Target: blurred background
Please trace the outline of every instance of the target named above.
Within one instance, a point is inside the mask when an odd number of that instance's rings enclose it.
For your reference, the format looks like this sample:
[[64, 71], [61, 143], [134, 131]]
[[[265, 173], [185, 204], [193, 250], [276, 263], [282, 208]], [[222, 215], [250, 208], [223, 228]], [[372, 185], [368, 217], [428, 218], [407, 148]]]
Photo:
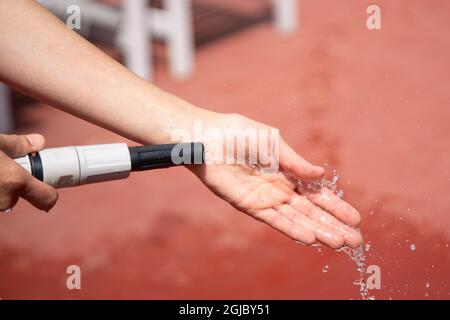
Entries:
[[[387, 1], [278, 0], [272, 2], [261, 0], [163, 0], [155, 1], [127, 0], [89, 1], [80, 1], [82, 24], [80, 33], [110, 55], [160, 87], [193, 103], [220, 112], [236, 112], [280, 128], [285, 138], [298, 152], [311, 161], [326, 167], [329, 176], [336, 170], [344, 198], [360, 210], [362, 217], [361, 230], [367, 243], [366, 264], [380, 266], [382, 288], [369, 291], [377, 299], [450, 299], [450, 293], [450, 154], [449, 150], [450, 84], [450, 2], [443, 0], [409, 0]], [[48, 214], [38, 212], [22, 200], [10, 215], [0, 215], [0, 299], [62, 298], [235, 299], [360, 299], [359, 287], [352, 282], [360, 278], [355, 263], [344, 253], [325, 248], [303, 247], [237, 211], [209, 191], [183, 167], [136, 174], [127, 180], [61, 190], [58, 205]], [[0, 125], [2, 129], [22, 133], [39, 132], [46, 136], [49, 147], [121, 142], [123, 138], [3, 87], [0, 91]], [[82, 290], [66, 289], [66, 267], [73, 264], [81, 266]], [[369, 30], [366, 25], [367, 7], [376, 3], [381, 9], [381, 30]], [[65, 21], [67, 4], [78, 3], [74, 1], [40, 1]]]

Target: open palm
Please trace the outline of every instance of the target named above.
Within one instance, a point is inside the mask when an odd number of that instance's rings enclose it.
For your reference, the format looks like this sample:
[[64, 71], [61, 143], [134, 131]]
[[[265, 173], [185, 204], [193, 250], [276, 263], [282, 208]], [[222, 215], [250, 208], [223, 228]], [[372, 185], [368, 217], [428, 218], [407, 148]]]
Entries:
[[318, 241], [328, 245], [333, 248], [339, 248], [345, 245], [357, 247], [361, 244], [362, 238], [359, 232], [353, 228], [360, 222], [360, 215], [353, 207], [338, 197], [330, 189], [322, 188], [313, 192], [304, 192], [299, 187], [298, 180], [307, 181], [320, 179], [323, 175], [323, 169], [312, 165], [302, 158], [282, 140], [280, 147], [279, 163], [281, 169], [276, 173], [268, 174], [262, 172], [258, 166], [240, 165], [219, 165], [213, 164], [200, 166], [192, 168], [194, 172], [213, 192], [239, 210], [269, 225], [295, 240], [305, 244], [312, 244]]

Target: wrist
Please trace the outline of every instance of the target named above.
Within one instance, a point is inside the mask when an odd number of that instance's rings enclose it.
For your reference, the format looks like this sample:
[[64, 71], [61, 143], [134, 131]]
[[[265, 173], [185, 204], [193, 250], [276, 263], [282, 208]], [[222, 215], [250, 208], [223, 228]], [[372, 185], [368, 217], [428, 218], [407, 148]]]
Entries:
[[[115, 124], [114, 128], [119, 127], [118, 133], [143, 144], [162, 144], [182, 142], [191, 142], [185, 140], [193, 138], [196, 127], [200, 124], [204, 125], [217, 121], [221, 118], [221, 114], [208, 110], [197, 107], [175, 96], [165, 92], [154, 86], [145, 83], [137, 90], [135, 85], [134, 87], [133, 104], [127, 113], [122, 114], [123, 117], [121, 121], [117, 121], [124, 130]], [[184, 133], [185, 139], [179, 133]]]

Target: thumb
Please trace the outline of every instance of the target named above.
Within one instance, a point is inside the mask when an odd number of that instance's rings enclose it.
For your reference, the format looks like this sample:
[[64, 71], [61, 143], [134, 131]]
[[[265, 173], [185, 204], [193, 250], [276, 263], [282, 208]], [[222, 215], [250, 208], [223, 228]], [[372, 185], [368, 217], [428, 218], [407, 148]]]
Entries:
[[45, 139], [42, 135], [38, 134], [20, 135], [10, 135], [0, 134], [0, 150], [2, 151], [10, 157], [15, 158], [23, 156], [29, 153], [36, 152], [40, 150], [44, 147], [45, 143]]
[[281, 140], [280, 147], [280, 168], [291, 176], [297, 179], [311, 180], [318, 179], [322, 177], [324, 173], [324, 169], [321, 167], [313, 165], [307, 161], [298, 154], [283, 140]]

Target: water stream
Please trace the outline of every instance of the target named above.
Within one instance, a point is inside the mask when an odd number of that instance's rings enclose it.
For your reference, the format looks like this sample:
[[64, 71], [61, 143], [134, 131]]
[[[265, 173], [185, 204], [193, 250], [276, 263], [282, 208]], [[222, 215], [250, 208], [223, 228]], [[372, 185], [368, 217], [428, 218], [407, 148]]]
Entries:
[[[359, 279], [357, 279], [352, 283], [360, 287], [359, 288], [360, 295], [362, 300], [375, 300], [375, 296], [370, 296], [366, 281], [366, 253], [371, 250], [371, 243], [362, 243], [359, 247], [354, 249], [347, 246], [341, 248], [335, 251], [342, 252], [348, 255], [355, 264], [359, 275]], [[343, 200], [344, 192], [338, 188], [338, 184], [339, 176], [335, 170], [333, 170], [333, 175], [331, 180], [323, 179], [319, 181], [304, 183], [306, 182], [299, 181], [299, 186], [302, 191], [307, 192], [309, 191], [316, 192], [323, 188], [327, 188], [329, 189], [340, 198]], [[329, 269], [329, 265], [325, 265], [322, 270], [323, 273], [327, 273]], [[320, 253], [321, 251], [321, 244], [317, 244], [312, 246], [317, 246]]]

